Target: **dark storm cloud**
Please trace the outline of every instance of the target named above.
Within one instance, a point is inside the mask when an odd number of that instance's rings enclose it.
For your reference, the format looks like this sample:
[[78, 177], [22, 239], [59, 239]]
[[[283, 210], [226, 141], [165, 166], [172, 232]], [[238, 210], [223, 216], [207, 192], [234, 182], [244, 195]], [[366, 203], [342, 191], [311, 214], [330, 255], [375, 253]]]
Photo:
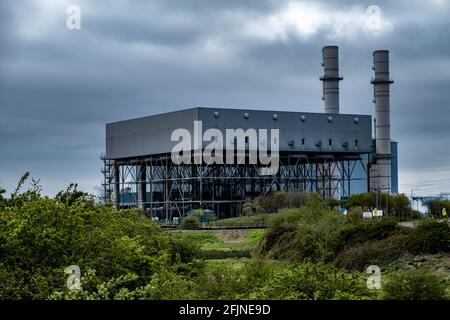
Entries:
[[[213, 106], [314, 111], [322, 112], [320, 73], [321, 47], [326, 44], [339, 44], [341, 49], [341, 71], [345, 78], [341, 86], [341, 112], [373, 114], [371, 75], [371, 54], [374, 49], [387, 48], [391, 50], [391, 73], [396, 82], [392, 88], [392, 137], [399, 141], [402, 187], [406, 190], [418, 182], [410, 175], [414, 172], [425, 172], [431, 167], [450, 173], [450, 150], [448, 143], [450, 116], [450, 65], [449, 22], [450, 4], [448, 0], [418, 1], [376, 1], [362, 4], [356, 1], [194, 0], [148, 1], [114, 0], [54, 1], [31, 0], [27, 1], [1, 1], [0, 6], [0, 153], [0, 184], [11, 190], [19, 177], [26, 169], [41, 178], [46, 191], [53, 193], [75, 180], [88, 191], [101, 180], [98, 156], [104, 149], [104, 123], [193, 106]], [[379, 4], [383, 18], [380, 30], [365, 30], [366, 9], [369, 4]], [[66, 7], [71, 4], [79, 4], [82, 13], [81, 30], [71, 31], [66, 28]]]

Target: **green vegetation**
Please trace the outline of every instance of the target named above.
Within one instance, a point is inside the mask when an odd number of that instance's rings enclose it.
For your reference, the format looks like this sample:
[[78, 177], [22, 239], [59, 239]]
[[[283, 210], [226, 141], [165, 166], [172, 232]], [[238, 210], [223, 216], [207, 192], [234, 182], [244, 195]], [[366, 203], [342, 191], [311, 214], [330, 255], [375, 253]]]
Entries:
[[404, 194], [396, 195], [390, 195], [386, 193], [364, 193], [360, 194], [355, 194], [350, 196], [347, 200], [345, 206], [349, 208], [354, 207], [361, 207], [362, 209], [366, 209], [377, 208], [389, 213], [390, 216], [394, 216], [400, 218], [417, 218], [417, 213], [414, 213], [409, 204], [409, 200]]
[[405, 300], [441, 300], [446, 298], [446, 291], [447, 285], [445, 280], [441, 279], [426, 269], [420, 270], [412, 270], [401, 272], [397, 272], [391, 275], [389, 281], [384, 286], [384, 299]]
[[[99, 294], [103, 287], [120, 286], [121, 290], [133, 290], [144, 286], [164, 270], [180, 270], [184, 263], [174, 253], [168, 236], [157, 226], [147, 219], [141, 218], [138, 211], [116, 211], [106, 206], [96, 207], [86, 199], [85, 193], [79, 193], [73, 185], [53, 199], [41, 196], [39, 187], [35, 185], [31, 189], [19, 195], [19, 190], [26, 178], [25, 178], [0, 213], [0, 281], [3, 285], [0, 295], [1, 299], [45, 299], [59, 292], [62, 296], [67, 293], [65, 268], [71, 265], [80, 265], [86, 278], [83, 288], [87, 295]], [[116, 290], [103, 294], [111, 298], [115, 296]]]
[[411, 231], [409, 235], [407, 240], [409, 249], [416, 253], [422, 253], [420, 252], [429, 253], [446, 252], [450, 251], [450, 230], [449, 225], [445, 222], [440, 222], [430, 219], [426, 219], [428, 220], [421, 221], [417, 227]]
[[443, 218], [442, 214], [442, 210], [444, 207], [447, 211], [447, 218], [450, 214], [450, 200], [435, 200], [430, 202], [427, 206], [430, 213], [433, 217], [442, 218]]
[[446, 252], [450, 251], [450, 228], [445, 222], [441, 223], [433, 220], [421, 222], [417, 228], [409, 229], [398, 226], [396, 218], [386, 217], [376, 220], [366, 221], [355, 216], [355, 210], [350, 210], [349, 216], [345, 218], [335, 211], [331, 209], [318, 198], [311, 196], [310, 200], [303, 206], [299, 208], [282, 210], [269, 221], [270, 227], [261, 246], [261, 253], [271, 258], [286, 259], [290, 261], [304, 261], [323, 262], [332, 263], [338, 267], [354, 270], [364, 271], [367, 266], [375, 264], [385, 267], [405, 254]]
[[281, 209], [286, 208], [294, 208], [302, 206], [307, 203], [310, 198], [312, 194], [307, 192], [301, 191], [289, 191], [287, 192], [279, 191], [274, 193], [265, 195], [266, 196], [260, 196], [249, 202], [245, 204], [244, 209], [244, 213], [248, 215], [260, 213], [272, 213], [276, 212]]
[[173, 232], [172, 235], [174, 239], [181, 239], [186, 243], [193, 243], [199, 246], [199, 256], [205, 259], [220, 259], [233, 258], [250, 257], [252, 253], [258, 245], [264, 234], [264, 230], [217, 230], [213, 231], [183, 231]]
[[225, 219], [218, 220], [208, 225], [219, 227], [265, 227], [272, 215], [271, 214], [267, 214], [261, 213], [263, 214], [258, 214], [254, 215], [237, 217]]
[[[0, 299], [380, 299], [442, 299], [448, 297], [449, 225], [431, 220], [422, 222], [415, 228], [402, 228], [392, 218], [384, 218], [374, 221], [365, 221], [360, 218], [358, 208], [349, 208], [349, 216], [344, 216], [334, 209], [335, 203], [322, 201], [316, 194], [296, 193], [275, 193], [267, 201], [261, 198], [251, 204], [248, 216], [215, 222], [230, 226], [265, 224], [269, 229], [201, 230], [186, 230], [198, 228], [200, 224], [196, 215], [183, 219], [182, 230], [165, 232], [139, 210], [118, 211], [107, 205], [95, 206], [86, 194], [78, 190], [76, 184], [72, 184], [53, 199], [42, 196], [39, 181], [31, 179], [30, 189], [22, 191], [30, 178], [26, 173], [9, 199], [4, 198], [5, 191], [0, 188]], [[364, 272], [369, 264], [377, 264], [383, 269], [383, 283], [381, 291], [367, 289], [365, 282], [370, 275]], [[81, 289], [68, 289], [67, 282], [74, 277], [66, 273], [66, 268], [75, 264], [81, 268]], [[426, 255], [426, 270], [421, 267], [422, 256], [410, 255]], [[257, 213], [260, 207], [278, 213]], [[439, 267], [433, 267], [438, 255]], [[405, 266], [413, 270], [405, 271]]]
[[200, 222], [198, 217], [194, 216], [187, 216], [189, 217], [185, 217], [182, 219], [180, 227], [183, 229], [192, 230], [199, 229], [200, 227]]
[[315, 264], [309, 262], [301, 264], [296, 264], [284, 269], [280, 272], [275, 272], [268, 283], [260, 289], [256, 295], [260, 299], [288, 299], [317, 300], [340, 299], [369, 299], [371, 294], [365, 285], [365, 281], [356, 274], [352, 274], [345, 271], [326, 264], [321, 263]]

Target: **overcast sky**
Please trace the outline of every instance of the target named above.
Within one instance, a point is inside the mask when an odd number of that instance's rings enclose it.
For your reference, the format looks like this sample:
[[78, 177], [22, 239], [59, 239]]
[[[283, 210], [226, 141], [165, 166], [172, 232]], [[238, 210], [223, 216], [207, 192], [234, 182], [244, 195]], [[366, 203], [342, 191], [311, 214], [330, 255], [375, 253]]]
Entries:
[[[396, 81], [391, 89], [391, 137], [399, 142], [399, 164], [400, 192], [426, 194], [450, 190], [450, 0], [414, 1], [293, 1], [271, 0], [51, 0], [1, 0], [0, 9], [0, 184], [11, 192], [21, 175], [27, 171], [40, 180], [45, 193], [52, 195], [75, 181], [88, 193], [101, 183], [101, 162], [98, 158], [105, 147], [105, 123], [189, 107], [208, 106], [322, 112], [321, 49], [323, 45], [335, 44], [340, 46], [340, 66], [344, 80], [341, 84], [341, 113], [374, 114], [373, 89], [369, 83], [372, 73], [372, 50], [389, 49], [391, 53], [391, 77]], [[76, 4], [81, 8], [81, 30], [71, 30], [66, 27], [67, 7]], [[380, 25], [367, 25], [368, 5], [377, 5], [381, 10]]]

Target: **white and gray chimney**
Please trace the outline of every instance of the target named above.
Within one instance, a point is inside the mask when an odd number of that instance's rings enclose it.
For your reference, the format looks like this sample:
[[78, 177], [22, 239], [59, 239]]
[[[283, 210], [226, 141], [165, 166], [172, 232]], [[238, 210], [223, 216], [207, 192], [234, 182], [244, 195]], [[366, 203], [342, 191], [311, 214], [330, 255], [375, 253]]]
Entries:
[[325, 113], [332, 113], [339, 114], [339, 81], [343, 80], [343, 77], [340, 77], [339, 72], [339, 46], [325, 46], [322, 50], [323, 56], [323, 60], [322, 65], [324, 69], [324, 74], [320, 79], [323, 83], [323, 94], [322, 98], [324, 101], [325, 109]]
[[374, 87], [374, 97], [376, 120], [375, 136], [376, 142], [376, 164], [372, 171], [371, 178], [372, 191], [391, 193], [391, 150], [390, 145], [391, 141], [390, 136], [390, 85], [394, 82], [390, 80], [389, 71], [389, 50], [378, 50], [373, 53], [374, 66], [373, 64], [374, 76], [371, 82]]

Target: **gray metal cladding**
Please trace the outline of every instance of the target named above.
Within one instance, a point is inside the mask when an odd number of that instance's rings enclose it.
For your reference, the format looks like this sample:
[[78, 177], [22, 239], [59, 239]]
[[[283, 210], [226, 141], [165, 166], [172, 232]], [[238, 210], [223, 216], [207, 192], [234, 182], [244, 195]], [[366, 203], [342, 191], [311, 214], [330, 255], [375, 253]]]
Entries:
[[[371, 153], [371, 117], [367, 115], [326, 114], [316, 113], [252, 110], [244, 109], [194, 108], [141, 118], [106, 124], [106, 156], [110, 159], [126, 158], [166, 153], [170, 153], [172, 149], [178, 142], [171, 142], [171, 135], [174, 130], [180, 128], [188, 129], [193, 137], [194, 121], [202, 121], [203, 132], [210, 128], [217, 128], [222, 132], [224, 140], [226, 139], [226, 129], [268, 129], [280, 129], [280, 151], [305, 152]], [[210, 142], [203, 142], [204, 148]]]

